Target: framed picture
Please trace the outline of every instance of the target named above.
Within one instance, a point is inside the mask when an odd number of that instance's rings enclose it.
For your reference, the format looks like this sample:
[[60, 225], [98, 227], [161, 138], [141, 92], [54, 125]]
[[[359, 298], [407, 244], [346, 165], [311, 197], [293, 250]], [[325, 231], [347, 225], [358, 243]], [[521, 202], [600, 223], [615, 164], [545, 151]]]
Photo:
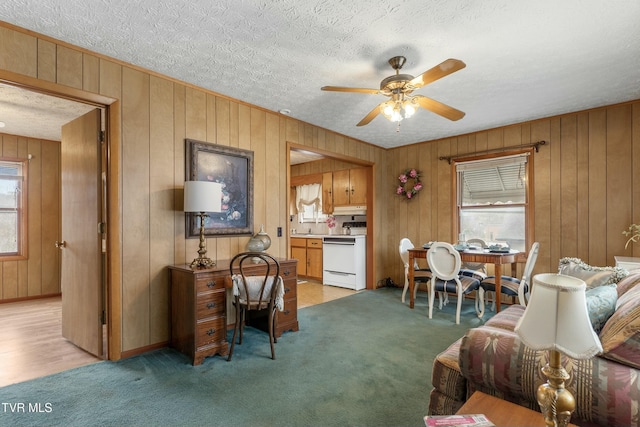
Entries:
[[[199, 141], [186, 139], [185, 143], [186, 155], [186, 180], [210, 181], [222, 183], [222, 213], [208, 212], [209, 217], [205, 218], [205, 236], [216, 236], [253, 235], [253, 151], [246, 150]], [[186, 223], [186, 238], [199, 237], [200, 233], [199, 215], [192, 213], [185, 213]]]

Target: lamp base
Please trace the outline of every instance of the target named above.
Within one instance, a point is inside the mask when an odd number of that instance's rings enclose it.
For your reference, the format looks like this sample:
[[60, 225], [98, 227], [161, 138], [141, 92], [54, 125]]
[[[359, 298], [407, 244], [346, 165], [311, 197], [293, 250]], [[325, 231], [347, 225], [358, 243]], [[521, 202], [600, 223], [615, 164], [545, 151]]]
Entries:
[[560, 353], [554, 349], [549, 352], [550, 362], [541, 370], [548, 379], [547, 383], [543, 384], [538, 388], [536, 397], [547, 426], [552, 427], [564, 427], [568, 426], [571, 417], [576, 407], [575, 397], [566, 389], [564, 385], [565, 380], [570, 379], [568, 374], [560, 362]]
[[209, 258], [205, 256], [207, 251], [206, 248], [204, 232], [204, 218], [209, 216], [205, 212], [201, 212], [197, 215], [200, 217], [200, 227], [199, 248], [198, 252], [199, 256], [193, 260], [191, 264], [191, 268], [203, 268], [212, 267], [216, 265], [214, 261]]
[[198, 257], [193, 260], [191, 264], [191, 268], [203, 268], [214, 267], [216, 264], [213, 260], [207, 257]]

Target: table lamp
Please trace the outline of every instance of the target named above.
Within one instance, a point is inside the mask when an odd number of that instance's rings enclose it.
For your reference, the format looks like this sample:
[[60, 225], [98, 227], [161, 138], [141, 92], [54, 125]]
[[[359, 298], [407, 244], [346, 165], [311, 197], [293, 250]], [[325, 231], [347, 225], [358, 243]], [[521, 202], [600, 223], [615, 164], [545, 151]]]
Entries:
[[204, 219], [209, 216], [206, 212], [221, 212], [222, 184], [214, 182], [204, 181], [186, 181], [184, 185], [184, 211], [197, 213], [200, 218], [200, 231], [198, 257], [194, 259], [190, 266], [193, 268], [202, 268], [215, 266], [215, 262], [206, 256], [206, 247], [204, 233]]
[[538, 388], [536, 397], [547, 426], [567, 426], [576, 407], [575, 398], [565, 387], [565, 381], [570, 377], [561, 363], [561, 353], [575, 359], [589, 359], [602, 351], [602, 346], [592, 327], [587, 310], [585, 290], [586, 286], [585, 281], [569, 276], [549, 273], [534, 276], [531, 297], [523, 315], [514, 329], [525, 345], [534, 350], [549, 350], [549, 363], [541, 369], [549, 381]]

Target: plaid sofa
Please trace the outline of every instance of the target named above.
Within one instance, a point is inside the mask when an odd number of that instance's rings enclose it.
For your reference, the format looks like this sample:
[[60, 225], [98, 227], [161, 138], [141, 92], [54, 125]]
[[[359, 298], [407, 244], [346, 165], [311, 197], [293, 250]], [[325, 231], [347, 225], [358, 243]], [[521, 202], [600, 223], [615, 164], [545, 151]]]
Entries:
[[[560, 273], [579, 276], [589, 270], [598, 277], [597, 283], [586, 282], [589, 288], [587, 292], [590, 317], [603, 346], [603, 353], [589, 360], [574, 360], [562, 356], [562, 362], [571, 377], [565, 384], [576, 399], [576, 410], [572, 417], [572, 422], [579, 425], [626, 426], [640, 426], [640, 272], [632, 274], [608, 267], [602, 269], [588, 266], [575, 259], [562, 259], [560, 265]], [[538, 386], [547, 380], [540, 370], [548, 361], [548, 352], [528, 349], [513, 330], [524, 311], [524, 306], [513, 305], [495, 315], [482, 326], [468, 330], [465, 335], [437, 356], [433, 363], [429, 415], [454, 414], [473, 392], [478, 390], [538, 411], [536, 393]], [[611, 273], [608, 277], [603, 271]], [[572, 271], [573, 267], [581, 271]]]

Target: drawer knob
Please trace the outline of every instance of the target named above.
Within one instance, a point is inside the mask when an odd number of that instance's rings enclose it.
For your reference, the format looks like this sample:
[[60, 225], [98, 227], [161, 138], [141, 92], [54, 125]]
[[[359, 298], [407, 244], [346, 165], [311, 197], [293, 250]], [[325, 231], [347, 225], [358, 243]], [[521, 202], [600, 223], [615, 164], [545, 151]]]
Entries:
[[286, 270], [282, 273], [286, 276], [289, 276], [291, 274], [289, 270]]
[[216, 283], [215, 280], [211, 280], [213, 281], [209, 281], [206, 286], [209, 288], [211, 288], [215, 287]]
[[290, 314], [290, 310], [284, 310], [283, 314], [284, 313], [286, 315]]
[[292, 289], [288, 287], [286, 288], [285, 288], [284, 292], [287, 293], [289, 293], [291, 290]]
[[209, 302], [207, 305], [207, 308], [210, 309], [214, 308], [217, 305], [213, 302]]
[[214, 335], [216, 330], [214, 329], [211, 329], [207, 330], [206, 334], [209, 336], [210, 336]]

